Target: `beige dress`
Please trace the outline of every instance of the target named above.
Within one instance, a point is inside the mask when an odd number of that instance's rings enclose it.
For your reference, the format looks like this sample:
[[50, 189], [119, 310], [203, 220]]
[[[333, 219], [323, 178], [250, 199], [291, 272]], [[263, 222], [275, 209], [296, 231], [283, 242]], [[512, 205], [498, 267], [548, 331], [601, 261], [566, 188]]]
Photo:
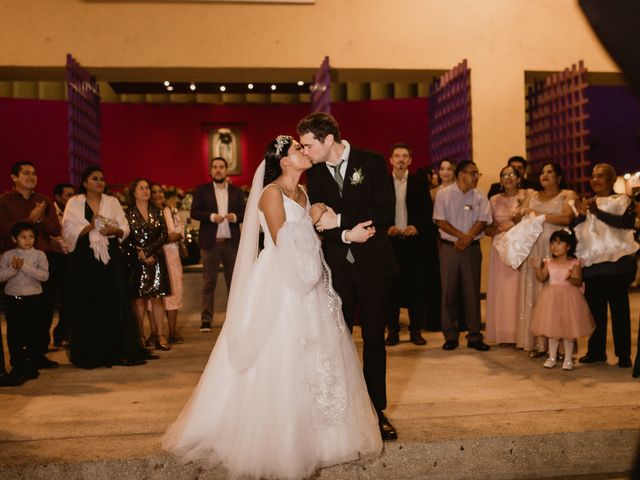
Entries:
[[[546, 340], [542, 337], [536, 339], [531, 331], [531, 320], [533, 308], [542, 291], [543, 284], [537, 280], [534, 269], [530, 266], [528, 259], [534, 257], [542, 259], [550, 257], [549, 239], [553, 232], [559, 229], [565, 228], [564, 226], [545, 222], [543, 231], [532, 248], [530, 255], [520, 268], [520, 279], [519, 310], [516, 341], [516, 346], [530, 352], [537, 346], [540, 351], [546, 350]], [[538, 214], [562, 214], [566, 191], [562, 190], [558, 195], [547, 201], [540, 201], [538, 192], [532, 192], [528, 206]]]
[[[171, 295], [165, 297], [165, 306], [166, 310], [177, 310], [181, 308], [183, 304], [183, 269], [179, 253], [179, 247], [177, 242], [172, 242], [164, 245], [163, 249], [168, 270], [171, 289]], [[165, 207], [164, 214], [168, 232], [184, 234], [184, 226], [179, 216], [176, 211], [172, 211], [169, 207]]]
[[[501, 259], [496, 248], [492, 245], [490, 256], [488, 284], [486, 302], [486, 338], [489, 342], [500, 343], [516, 343], [516, 331], [518, 320], [520, 273], [504, 263]], [[524, 199], [524, 191], [519, 191], [516, 195], [509, 197], [499, 194], [491, 197], [490, 202], [494, 226], [509, 224], [513, 225], [512, 219]], [[497, 234], [493, 239], [494, 243], [502, 234]]]

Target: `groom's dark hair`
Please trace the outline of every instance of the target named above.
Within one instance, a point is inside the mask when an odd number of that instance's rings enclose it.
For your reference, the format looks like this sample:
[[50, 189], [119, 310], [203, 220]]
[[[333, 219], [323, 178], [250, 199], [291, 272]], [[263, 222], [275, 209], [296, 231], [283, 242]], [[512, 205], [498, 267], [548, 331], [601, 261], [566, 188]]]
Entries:
[[335, 141], [339, 143], [341, 140], [340, 129], [338, 123], [332, 115], [322, 112], [316, 112], [307, 116], [300, 121], [297, 126], [297, 131], [298, 135], [301, 135], [309, 133], [313, 134], [320, 142], [324, 143], [326, 136], [330, 134], [333, 135]]

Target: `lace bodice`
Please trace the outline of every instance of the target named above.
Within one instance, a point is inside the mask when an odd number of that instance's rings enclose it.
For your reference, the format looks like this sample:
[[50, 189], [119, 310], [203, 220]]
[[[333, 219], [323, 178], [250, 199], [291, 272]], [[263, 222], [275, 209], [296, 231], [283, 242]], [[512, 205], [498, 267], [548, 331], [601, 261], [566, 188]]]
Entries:
[[[308, 219], [310, 221], [309, 211], [310, 205], [308, 197], [302, 188], [299, 187], [304, 193], [306, 200], [306, 206], [304, 207], [284, 194], [284, 193], [280, 188], [276, 186], [280, 191], [283, 198], [285, 214], [285, 221], [290, 222]], [[264, 233], [264, 247], [269, 248], [274, 246], [274, 242], [270, 235], [266, 219], [262, 211], [258, 210], [258, 215], [261, 228]], [[266, 185], [265, 189], [270, 187]]]

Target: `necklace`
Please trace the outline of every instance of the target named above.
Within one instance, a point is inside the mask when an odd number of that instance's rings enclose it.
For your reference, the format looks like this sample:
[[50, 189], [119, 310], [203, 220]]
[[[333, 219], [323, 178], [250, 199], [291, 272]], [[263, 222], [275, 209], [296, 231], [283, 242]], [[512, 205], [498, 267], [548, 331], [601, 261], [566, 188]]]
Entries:
[[282, 185], [277, 185], [281, 188], [285, 195], [294, 201], [297, 201], [297, 197], [298, 195], [299, 189], [297, 186], [293, 189], [290, 190], [285, 187]]

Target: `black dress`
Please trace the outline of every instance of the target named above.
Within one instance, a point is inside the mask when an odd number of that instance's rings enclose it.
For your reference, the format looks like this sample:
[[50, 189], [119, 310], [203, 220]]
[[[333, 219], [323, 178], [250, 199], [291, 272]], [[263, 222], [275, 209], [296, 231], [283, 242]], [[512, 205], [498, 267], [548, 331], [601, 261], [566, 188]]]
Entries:
[[[171, 294], [167, 267], [164, 257], [163, 246], [166, 242], [168, 236], [164, 216], [161, 209], [149, 204], [147, 221], [135, 206], [130, 207], [125, 213], [130, 227], [130, 233], [122, 246], [127, 259], [129, 270], [129, 285], [132, 294], [135, 298], [164, 296]], [[157, 261], [152, 265], [147, 265], [138, 258], [138, 247], [142, 249], [146, 257], [153, 256]]]
[[[94, 253], [89, 244], [89, 234], [79, 236], [75, 249], [68, 256], [68, 278], [67, 301], [70, 324], [70, 339], [69, 356], [72, 363], [81, 368], [91, 368], [138, 362], [143, 359], [143, 352], [136, 320], [133, 314], [130, 295], [127, 288], [125, 263], [117, 238], [109, 238], [108, 252], [111, 258], [107, 265], [95, 258]], [[90, 222], [94, 213], [88, 204], [85, 204], [85, 218]]]

